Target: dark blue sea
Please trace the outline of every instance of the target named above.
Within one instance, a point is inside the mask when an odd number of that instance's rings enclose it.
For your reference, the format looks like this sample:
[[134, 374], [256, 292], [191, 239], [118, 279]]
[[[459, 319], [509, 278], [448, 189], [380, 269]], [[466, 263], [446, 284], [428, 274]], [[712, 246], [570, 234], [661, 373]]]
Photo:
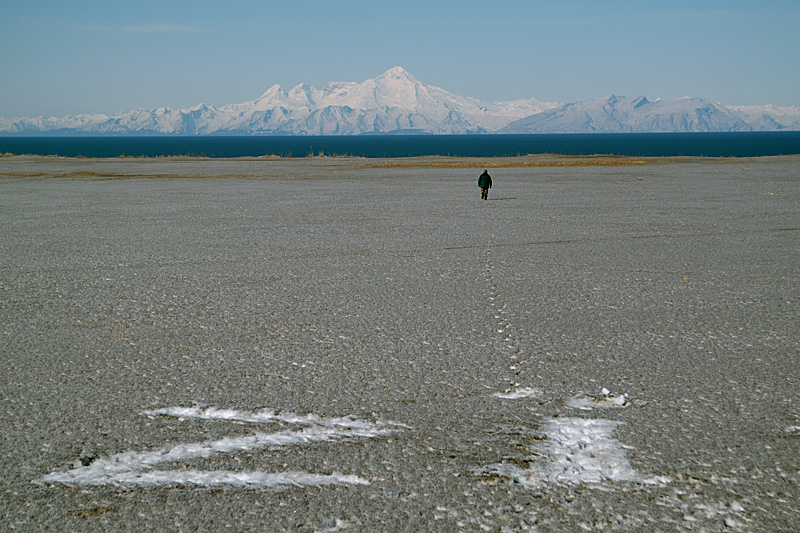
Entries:
[[374, 135], [352, 136], [206, 136], [32, 137], [0, 137], [0, 153], [102, 158], [113, 157], [152, 157], [179, 156], [223, 158], [269, 156], [294, 157], [320, 156], [352, 156], [372, 158], [425, 156], [430, 155], [466, 157], [497, 157], [549, 153], [567, 155], [590, 155], [601, 154], [651, 157], [669, 156], [748, 157], [800, 154], [800, 132], [785, 132], [602, 134], [460, 135]]

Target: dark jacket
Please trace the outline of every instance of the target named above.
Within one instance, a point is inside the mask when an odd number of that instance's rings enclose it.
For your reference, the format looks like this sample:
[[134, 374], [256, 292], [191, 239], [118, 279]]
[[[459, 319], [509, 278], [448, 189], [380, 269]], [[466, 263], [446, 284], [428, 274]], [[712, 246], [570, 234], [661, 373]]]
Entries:
[[492, 180], [488, 172], [483, 172], [478, 179], [478, 186], [483, 189], [492, 187]]

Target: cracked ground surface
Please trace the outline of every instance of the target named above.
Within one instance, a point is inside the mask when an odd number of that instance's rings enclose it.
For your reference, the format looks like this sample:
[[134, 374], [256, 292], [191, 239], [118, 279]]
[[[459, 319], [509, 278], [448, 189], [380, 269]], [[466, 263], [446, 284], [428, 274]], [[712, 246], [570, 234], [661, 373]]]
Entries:
[[[686, 530], [795, 531], [800, 523], [799, 403], [800, 159], [791, 157], [735, 160], [678, 160], [639, 165], [525, 166], [435, 159], [435, 165], [333, 158], [290, 160], [75, 159], [0, 157], [0, 395], [3, 407], [0, 451], [0, 513], [7, 530], [94, 531], [171, 530], [429, 531]], [[488, 201], [482, 201], [474, 180], [487, 167], [495, 181]]]

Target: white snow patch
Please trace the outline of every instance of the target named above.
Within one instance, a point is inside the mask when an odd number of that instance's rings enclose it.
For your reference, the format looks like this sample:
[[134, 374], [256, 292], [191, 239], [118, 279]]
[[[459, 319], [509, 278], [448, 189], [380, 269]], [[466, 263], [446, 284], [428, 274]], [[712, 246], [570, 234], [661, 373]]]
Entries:
[[495, 393], [494, 396], [499, 398], [506, 399], [516, 399], [532, 397], [541, 394], [541, 390], [534, 388], [528, 387], [523, 388], [519, 388], [514, 390], [509, 390], [502, 392]]
[[659, 476], [647, 477], [638, 473], [632, 468], [622, 444], [612, 436], [614, 430], [621, 422], [597, 419], [569, 418], [552, 418], [543, 427], [547, 440], [535, 447], [535, 455], [530, 457], [531, 465], [526, 469], [513, 464], [503, 463], [488, 466], [478, 472], [500, 475], [509, 478], [526, 487], [537, 487], [543, 484], [563, 484], [567, 485], [594, 484], [605, 482], [633, 482], [648, 485], [661, 485], [671, 482], [669, 478]]
[[603, 388], [600, 395], [589, 395], [579, 394], [566, 400], [565, 404], [569, 407], [585, 411], [591, 411], [597, 408], [619, 408], [628, 407], [632, 405], [643, 406], [647, 402], [631, 399], [627, 393], [621, 394], [613, 394], [607, 388]]
[[786, 433], [794, 435], [800, 435], [800, 425], [796, 426], [790, 426], [785, 429]]
[[379, 422], [373, 423], [348, 417], [342, 418], [324, 418], [313, 415], [277, 414], [273, 411], [246, 411], [174, 407], [145, 412], [146, 415], [162, 415], [183, 418], [195, 418], [240, 421], [261, 423], [275, 420], [308, 426], [301, 430], [270, 433], [258, 433], [247, 436], [223, 438], [219, 440], [172, 445], [158, 450], [141, 452], [129, 451], [96, 460], [85, 466], [80, 466], [64, 472], [54, 472], [39, 479], [40, 482], [85, 485], [154, 485], [233, 486], [249, 488], [265, 488], [285, 486], [317, 486], [337, 484], [369, 484], [369, 481], [358, 476], [335, 473], [325, 475], [293, 471], [278, 473], [251, 471], [154, 470], [154, 466], [162, 463], [187, 461], [219, 454], [261, 449], [274, 449], [320, 442], [338, 441], [349, 438], [372, 438], [393, 432]]

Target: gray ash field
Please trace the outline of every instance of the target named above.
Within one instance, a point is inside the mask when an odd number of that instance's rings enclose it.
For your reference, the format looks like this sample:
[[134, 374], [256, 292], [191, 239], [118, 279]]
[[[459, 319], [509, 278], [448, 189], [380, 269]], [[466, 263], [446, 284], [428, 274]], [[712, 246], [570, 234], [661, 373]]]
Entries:
[[[4, 531], [572, 531], [597, 529], [679, 531], [796, 531], [800, 523], [800, 157], [725, 160], [535, 157], [488, 160], [444, 159], [65, 159], [0, 157], [0, 513]], [[485, 167], [495, 182], [484, 202], [475, 181]]]

